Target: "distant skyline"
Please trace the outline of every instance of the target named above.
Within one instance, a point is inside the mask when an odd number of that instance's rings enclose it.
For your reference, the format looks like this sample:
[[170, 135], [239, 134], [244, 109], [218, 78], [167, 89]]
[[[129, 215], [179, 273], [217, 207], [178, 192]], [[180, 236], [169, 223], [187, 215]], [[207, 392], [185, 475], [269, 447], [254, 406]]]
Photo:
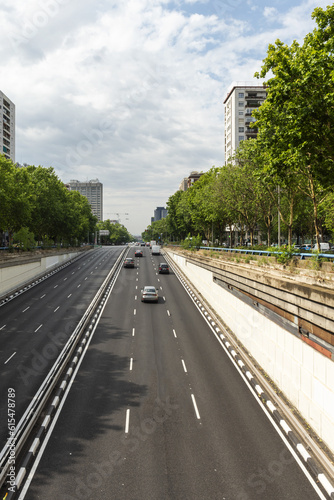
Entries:
[[289, 45], [295, 39], [300, 42], [316, 26], [310, 17], [315, 7], [326, 8], [328, 2], [287, 0], [276, 1], [208, 0], [131, 0], [124, 2], [109, 0], [49, 0], [45, 2], [18, 0], [0, 6], [0, 46], [1, 62], [0, 88], [16, 105], [16, 162], [52, 167], [64, 184], [73, 179], [84, 181], [98, 178], [103, 185], [104, 196], [103, 217], [114, 219], [116, 213], [129, 213], [120, 220], [132, 234], [139, 234], [149, 225], [156, 206], [166, 206], [169, 197], [176, 192], [182, 179], [194, 170], [206, 172], [214, 165], [218, 167], [224, 165], [224, 99], [232, 81], [253, 81], [256, 85], [264, 82], [253, 79], [254, 71], [259, 71], [269, 44], [278, 39]]

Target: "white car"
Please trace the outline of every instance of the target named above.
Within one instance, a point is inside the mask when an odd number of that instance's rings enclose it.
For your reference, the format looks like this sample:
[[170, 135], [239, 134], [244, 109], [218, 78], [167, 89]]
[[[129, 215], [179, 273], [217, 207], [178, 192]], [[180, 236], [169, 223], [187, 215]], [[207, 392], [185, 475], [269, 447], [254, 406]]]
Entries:
[[159, 297], [158, 294], [158, 290], [153, 286], [145, 286], [145, 287], [141, 289], [141, 301], [144, 302], [158, 302]]

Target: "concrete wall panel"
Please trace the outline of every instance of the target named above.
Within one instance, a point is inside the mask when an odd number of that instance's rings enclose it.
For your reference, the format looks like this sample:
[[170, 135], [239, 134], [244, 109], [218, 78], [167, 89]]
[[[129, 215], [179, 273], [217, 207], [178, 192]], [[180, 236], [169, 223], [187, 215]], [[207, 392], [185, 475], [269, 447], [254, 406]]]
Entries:
[[6, 265], [0, 268], [0, 296], [4, 295], [30, 281], [36, 277], [58, 265], [76, 257], [80, 252], [72, 252], [51, 256], [35, 258], [28, 262], [24, 262], [19, 265]]

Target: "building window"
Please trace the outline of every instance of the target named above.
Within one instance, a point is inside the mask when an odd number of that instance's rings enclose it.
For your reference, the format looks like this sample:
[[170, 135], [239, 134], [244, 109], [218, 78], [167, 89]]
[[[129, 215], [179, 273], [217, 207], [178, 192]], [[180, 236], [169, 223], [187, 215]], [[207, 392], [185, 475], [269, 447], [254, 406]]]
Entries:
[[244, 136], [242, 135], [243, 136], [239, 136], [239, 141], [243, 141], [244, 140]]
[[239, 111], [239, 116], [243, 116], [244, 114], [244, 112], [243, 111]]
[[238, 97], [240, 98], [244, 98], [244, 93], [240, 92], [242, 93], [238, 93]]
[[239, 101], [238, 106], [240, 107], [244, 107], [244, 102], [243, 101]]
[[239, 127], [239, 133], [244, 132], [244, 127]]

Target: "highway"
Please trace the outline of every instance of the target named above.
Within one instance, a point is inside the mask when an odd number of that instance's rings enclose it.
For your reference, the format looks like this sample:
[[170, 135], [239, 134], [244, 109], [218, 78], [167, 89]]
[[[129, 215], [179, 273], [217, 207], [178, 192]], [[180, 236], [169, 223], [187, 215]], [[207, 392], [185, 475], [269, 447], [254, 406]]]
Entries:
[[[63, 346], [75, 328], [121, 251], [123, 247], [109, 247], [87, 252], [74, 262], [53, 274], [43, 281], [0, 307], [0, 357], [1, 375], [0, 396], [2, 404], [0, 406], [0, 421], [5, 423], [7, 409], [6, 404], [8, 388], [14, 388], [16, 395], [15, 419], [17, 423], [59, 354]], [[0, 426], [0, 450], [6, 437], [6, 426]]]
[[[122, 269], [106, 304], [84, 358], [50, 428], [19, 498], [31, 500], [43, 499], [56, 500], [92, 499], [107, 500], [185, 500], [214, 499], [225, 500], [307, 500], [324, 498], [269, 419], [258, 400], [215, 337], [212, 331], [174, 274], [159, 275], [156, 268], [163, 257], [151, 256], [150, 249], [144, 248], [144, 257], [135, 259], [136, 269]], [[159, 304], [140, 302], [140, 289], [145, 285], [153, 285], [159, 288]], [[45, 320], [37, 316], [34, 325]], [[135, 249], [131, 247], [128, 256], [133, 256]]]

